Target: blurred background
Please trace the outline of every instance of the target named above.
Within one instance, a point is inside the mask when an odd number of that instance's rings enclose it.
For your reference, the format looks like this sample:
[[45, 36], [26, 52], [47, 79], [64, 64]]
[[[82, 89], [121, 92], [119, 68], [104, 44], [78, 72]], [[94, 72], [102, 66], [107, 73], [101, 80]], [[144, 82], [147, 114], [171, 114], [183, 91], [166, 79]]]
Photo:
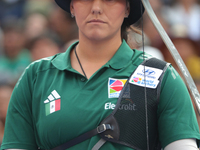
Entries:
[[[0, 0], [0, 146], [3, 137], [6, 113], [10, 97], [15, 84], [25, 68], [33, 61], [46, 57], [54, 55], [57, 53], [64, 52], [70, 44], [78, 40], [78, 29], [74, 19], [67, 13], [62, 10], [55, 4], [54, 0]], [[159, 20], [173, 42], [189, 70], [200, 92], [200, 0], [149, 0]], [[141, 28], [143, 21], [144, 41], [144, 46], [142, 40], [142, 36], [132, 32], [129, 33], [129, 38], [128, 42], [131, 47], [139, 50], [143, 50], [143, 45], [146, 52], [158, 58], [169, 62], [180, 72], [175, 63], [172, 57], [146, 13], [145, 13], [142, 20], [138, 21], [134, 26]], [[199, 122], [200, 122], [199, 116], [197, 117]]]

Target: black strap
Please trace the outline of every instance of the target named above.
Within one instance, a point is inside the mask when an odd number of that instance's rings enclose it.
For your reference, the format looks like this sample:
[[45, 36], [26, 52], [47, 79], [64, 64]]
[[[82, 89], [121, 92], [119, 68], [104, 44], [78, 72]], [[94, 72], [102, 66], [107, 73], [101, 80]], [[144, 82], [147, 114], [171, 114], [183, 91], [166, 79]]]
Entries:
[[50, 150], [64, 150], [75, 145], [84, 141], [94, 136], [95, 135], [99, 134], [107, 130], [112, 130], [111, 125], [109, 124], [103, 124], [94, 129], [79, 136], [59, 146], [52, 149]]

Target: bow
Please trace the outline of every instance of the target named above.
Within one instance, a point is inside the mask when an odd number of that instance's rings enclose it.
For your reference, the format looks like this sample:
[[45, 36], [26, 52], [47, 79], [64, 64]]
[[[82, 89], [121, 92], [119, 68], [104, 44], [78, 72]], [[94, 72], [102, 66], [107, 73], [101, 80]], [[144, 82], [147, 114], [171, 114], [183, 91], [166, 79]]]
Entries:
[[186, 84], [188, 88], [191, 93], [192, 98], [194, 99], [195, 105], [198, 111], [198, 112], [200, 116], [200, 95], [194, 82], [188, 70], [181, 57], [176, 48], [169, 37], [160, 23], [153, 10], [148, 0], [141, 0], [146, 10], [149, 17], [154, 25], [156, 29], [160, 35], [163, 41], [167, 47], [176, 63], [180, 70], [186, 82]]

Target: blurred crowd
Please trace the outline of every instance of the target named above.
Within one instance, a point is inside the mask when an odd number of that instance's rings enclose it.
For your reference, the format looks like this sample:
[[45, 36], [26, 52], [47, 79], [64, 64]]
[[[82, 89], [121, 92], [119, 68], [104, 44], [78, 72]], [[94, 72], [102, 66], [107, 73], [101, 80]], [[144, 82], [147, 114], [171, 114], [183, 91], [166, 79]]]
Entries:
[[[25, 68], [33, 61], [54, 55], [57, 53], [64, 52], [70, 44], [78, 40], [78, 29], [74, 19], [70, 15], [59, 8], [57, 6], [53, 0], [0, 0], [0, 144], [3, 137], [3, 133], [7, 108], [12, 91], [15, 84]], [[193, 78], [199, 90], [200, 90], [200, 0], [149, 0], [157, 16], [165, 30], [168, 34], [181, 56]], [[138, 34], [130, 32], [128, 41], [130, 46], [139, 50], [143, 50], [158, 58], [169, 62], [180, 72], [173, 58], [146, 13], [145, 13], [142, 19], [133, 26], [143, 29], [144, 37]]]

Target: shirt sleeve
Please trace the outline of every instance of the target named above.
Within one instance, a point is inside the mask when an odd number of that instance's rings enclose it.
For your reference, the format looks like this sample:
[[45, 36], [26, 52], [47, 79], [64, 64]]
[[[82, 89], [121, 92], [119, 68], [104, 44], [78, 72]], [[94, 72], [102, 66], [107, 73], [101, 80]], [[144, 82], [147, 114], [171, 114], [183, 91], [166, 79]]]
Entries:
[[38, 149], [36, 144], [35, 137], [34, 129], [32, 117], [32, 87], [34, 80], [34, 73], [32, 74], [33, 70], [32, 72], [31, 65], [26, 68], [24, 72], [21, 76], [13, 91], [10, 101], [7, 114], [6, 121], [4, 136], [3, 141], [1, 148], [2, 149], [24, 149], [33, 150]]
[[196, 117], [190, 96], [186, 86], [182, 79], [178, 74], [175, 69], [171, 66], [170, 65], [164, 76], [162, 83], [161, 91], [160, 100], [158, 107], [158, 122], [159, 138], [161, 142], [162, 147], [164, 147], [170, 143], [182, 139], [186, 139], [193, 138], [199, 140], [200, 138], [199, 129]]

